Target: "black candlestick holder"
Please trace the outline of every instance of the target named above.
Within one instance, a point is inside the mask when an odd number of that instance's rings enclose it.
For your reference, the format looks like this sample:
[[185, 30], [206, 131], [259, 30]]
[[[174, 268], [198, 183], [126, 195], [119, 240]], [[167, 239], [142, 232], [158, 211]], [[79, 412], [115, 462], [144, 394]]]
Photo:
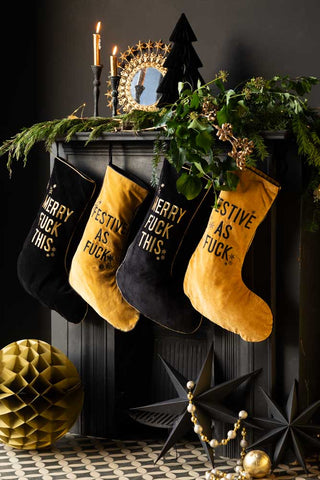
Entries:
[[93, 93], [94, 107], [94, 111], [93, 116], [96, 117], [98, 116], [98, 104], [100, 92], [100, 78], [103, 66], [104, 65], [91, 65], [91, 67], [93, 74], [94, 78], [93, 83]]
[[118, 89], [120, 78], [120, 76], [110, 76], [112, 96], [112, 116], [116, 116], [117, 115], [118, 99]]

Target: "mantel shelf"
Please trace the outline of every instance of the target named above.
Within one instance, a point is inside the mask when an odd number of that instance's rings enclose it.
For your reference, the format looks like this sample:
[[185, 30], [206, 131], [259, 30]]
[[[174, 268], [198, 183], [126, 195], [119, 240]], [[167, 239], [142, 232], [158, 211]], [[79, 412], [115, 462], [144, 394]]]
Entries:
[[[141, 142], [151, 142], [158, 138], [160, 130], [143, 130], [139, 131], [127, 130], [122, 131], [108, 132], [103, 133], [98, 137], [91, 141], [98, 142], [130, 142], [134, 141]], [[262, 132], [262, 136], [267, 140], [286, 140], [289, 136], [289, 132], [286, 130], [273, 130], [271, 131], [266, 131]], [[90, 132], [77, 132], [72, 138], [69, 142], [87, 142], [90, 136]], [[65, 142], [65, 139], [63, 137], [56, 140], [59, 142]]]
[[[108, 142], [112, 141], [123, 142], [129, 141], [130, 142], [135, 141], [139, 142], [144, 141], [151, 142], [158, 138], [159, 130], [155, 131], [141, 131], [126, 130], [122, 131], [108, 132], [103, 133], [96, 138], [91, 141], [98, 142]], [[90, 136], [90, 132], [78, 132], [71, 138], [70, 142], [76, 141], [83, 142], [87, 142]], [[59, 142], [64, 142], [65, 138], [60, 138], [56, 140]]]

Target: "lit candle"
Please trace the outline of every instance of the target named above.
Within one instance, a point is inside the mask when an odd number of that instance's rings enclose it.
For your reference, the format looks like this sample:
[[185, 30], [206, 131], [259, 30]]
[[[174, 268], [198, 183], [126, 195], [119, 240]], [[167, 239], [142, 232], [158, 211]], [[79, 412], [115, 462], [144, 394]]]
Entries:
[[100, 30], [101, 26], [101, 22], [99, 21], [96, 26], [96, 33], [93, 34], [93, 39], [94, 59], [94, 65], [100, 65], [100, 57], [101, 41]]
[[110, 57], [110, 70], [111, 76], [117, 76], [118, 60], [116, 53], [117, 53], [117, 46], [115, 46]]

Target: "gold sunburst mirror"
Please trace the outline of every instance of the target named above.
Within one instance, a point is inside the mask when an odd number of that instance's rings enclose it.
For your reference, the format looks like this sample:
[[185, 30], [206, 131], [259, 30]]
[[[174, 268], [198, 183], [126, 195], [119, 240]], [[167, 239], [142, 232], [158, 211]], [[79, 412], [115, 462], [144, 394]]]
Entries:
[[[159, 96], [157, 89], [167, 70], [163, 65], [171, 46], [160, 41], [154, 42], [150, 41], [144, 43], [140, 41], [134, 46], [128, 47], [127, 50], [119, 55], [119, 75], [120, 77], [118, 91], [118, 105], [125, 113], [135, 109], [138, 110], [153, 111], [157, 110], [157, 104], [159, 100]], [[112, 103], [111, 92], [106, 93], [110, 100], [107, 106], [111, 107]]]

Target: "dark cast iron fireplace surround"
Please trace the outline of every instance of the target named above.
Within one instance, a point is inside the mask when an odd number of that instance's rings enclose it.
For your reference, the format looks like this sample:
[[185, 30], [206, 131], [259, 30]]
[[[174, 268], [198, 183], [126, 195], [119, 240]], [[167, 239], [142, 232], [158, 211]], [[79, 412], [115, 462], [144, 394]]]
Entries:
[[[52, 344], [66, 353], [78, 369], [85, 388], [85, 399], [83, 411], [73, 431], [80, 434], [100, 437], [152, 435], [152, 430], [134, 421], [127, 412], [130, 408], [176, 397], [175, 392], [161, 361], [159, 355], [188, 379], [195, 379], [211, 344], [214, 346], [214, 380], [216, 384], [261, 368], [254, 381], [243, 387], [233, 399], [231, 407], [234, 411], [246, 409], [251, 416], [268, 416], [267, 408], [258, 387], [262, 388], [284, 406], [294, 379], [299, 381], [300, 408], [304, 408], [319, 398], [320, 386], [317, 343], [320, 336], [320, 286], [320, 263], [319, 234], [308, 232], [304, 226], [311, 207], [303, 195], [306, 173], [297, 155], [295, 144], [282, 132], [274, 132], [266, 136], [270, 155], [260, 168], [281, 183], [282, 188], [274, 205], [259, 228], [245, 260], [243, 278], [247, 286], [270, 305], [274, 314], [274, 327], [272, 335], [265, 342], [249, 343], [206, 320], [198, 331], [191, 335], [181, 335], [163, 328], [142, 317], [133, 331], [126, 333], [118, 331], [92, 311], [81, 325], [69, 324], [56, 313], [52, 311]], [[79, 134], [70, 142], [58, 141], [54, 146], [51, 157], [60, 156], [96, 180], [98, 191], [103, 178], [111, 146], [114, 163], [149, 182], [151, 177], [153, 150], [155, 135], [149, 131], [138, 135], [132, 132], [106, 133], [100, 138], [85, 145], [89, 134]], [[218, 438], [224, 436], [228, 426], [216, 421], [216, 434]], [[223, 453], [232, 456], [236, 453], [232, 441]]]

